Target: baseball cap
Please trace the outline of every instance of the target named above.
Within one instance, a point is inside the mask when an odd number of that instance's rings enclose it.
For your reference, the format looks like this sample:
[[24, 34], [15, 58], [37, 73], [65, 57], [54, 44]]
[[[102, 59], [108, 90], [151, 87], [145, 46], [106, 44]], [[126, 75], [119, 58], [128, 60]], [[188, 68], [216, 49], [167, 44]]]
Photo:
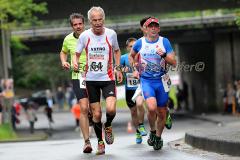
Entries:
[[152, 23], [157, 23], [159, 26], [159, 20], [156, 18], [150, 18], [143, 24], [146, 26], [147, 26]]

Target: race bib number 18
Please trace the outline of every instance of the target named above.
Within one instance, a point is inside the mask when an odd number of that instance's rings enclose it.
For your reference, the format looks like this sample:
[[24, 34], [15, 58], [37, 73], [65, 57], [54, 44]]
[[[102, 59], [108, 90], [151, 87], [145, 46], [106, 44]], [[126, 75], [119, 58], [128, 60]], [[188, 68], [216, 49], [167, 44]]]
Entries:
[[138, 85], [139, 80], [135, 78], [134, 78], [132, 73], [127, 73], [126, 75], [127, 83], [127, 87], [137, 87]]

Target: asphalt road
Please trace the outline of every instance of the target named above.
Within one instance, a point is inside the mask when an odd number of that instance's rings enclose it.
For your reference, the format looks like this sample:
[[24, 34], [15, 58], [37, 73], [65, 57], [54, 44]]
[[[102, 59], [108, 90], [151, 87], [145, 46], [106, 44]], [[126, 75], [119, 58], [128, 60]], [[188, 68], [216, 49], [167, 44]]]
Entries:
[[[217, 160], [236, 160], [240, 157], [234, 157], [198, 150], [187, 145], [183, 141], [184, 136], [186, 131], [203, 128], [211, 128], [216, 126], [215, 123], [183, 117], [174, 117], [173, 129], [169, 130], [165, 130], [163, 135], [164, 145], [161, 151], [154, 151], [152, 147], [148, 146], [146, 141], [148, 137], [143, 137], [143, 144], [135, 144], [135, 137], [134, 133], [130, 134], [126, 132], [127, 123], [130, 119], [130, 114], [126, 111], [119, 112], [114, 122], [115, 141], [113, 145], [106, 145], [106, 154], [99, 156], [95, 155], [97, 145], [97, 141], [95, 137], [91, 138], [93, 149], [93, 154], [82, 154], [83, 140], [79, 135], [79, 132], [74, 132], [74, 120], [71, 114], [66, 112], [56, 113], [55, 114], [52, 134], [47, 141], [33, 142], [5, 143], [0, 143], [0, 160], [15, 160], [19, 159], [24, 160], [93, 160], [126, 160], [130, 159], [145, 160], [155, 160], [159, 159], [164, 160]], [[47, 130], [47, 122], [43, 114], [38, 113], [39, 120], [36, 126], [37, 130]], [[22, 119], [21, 125], [20, 129], [24, 130], [29, 125]], [[146, 126], [147, 130], [148, 126]]]

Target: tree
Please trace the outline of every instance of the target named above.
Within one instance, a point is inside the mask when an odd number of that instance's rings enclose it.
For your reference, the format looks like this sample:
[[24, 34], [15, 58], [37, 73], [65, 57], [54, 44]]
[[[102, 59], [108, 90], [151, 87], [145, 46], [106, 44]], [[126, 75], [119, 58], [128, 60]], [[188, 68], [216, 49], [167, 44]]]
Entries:
[[10, 29], [17, 26], [22, 25], [20, 26], [25, 26], [37, 23], [38, 21], [38, 17], [37, 19], [36, 13], [43, 13], [41, 14], [47, 13], [46, 2], [36, 3], [33, 2], [33, 0], [10, 0], [12, 1], [6, 0], [0, 0], [0, 19], [3, 24], [1, 27], [1, 28]]
[[[5, 68], [2, 70], [0, 70], [0, 78], [1, 76], [4, 78], [9, 78], [9, 71], [11, 68], [11, 63], [10, 42], [10, 30], [16, 27], [23, 26], [27, 26], [32, 24], [36, 24], [38, 21], [38, 17], [37, 19], [36, 13], [47, 13], [46, 3], [45, 2], [39, 3], [38, 4], [33, 2], [33, 0], [0, 0], [0, 30], [1, 38], [2, 38], [0, 42], [0, 68]], [[10, 107], [13, 105], [10, 103], [6, 103], [5, 107], [3, 109], [3, 116], [4, 121], [11, 121], [10, 116]], [[12, 102], [11, 98], [10, 100], [9, 98], [8, 102]], [[7, 114], [6, 110], [8, 110], [9, 111]]]

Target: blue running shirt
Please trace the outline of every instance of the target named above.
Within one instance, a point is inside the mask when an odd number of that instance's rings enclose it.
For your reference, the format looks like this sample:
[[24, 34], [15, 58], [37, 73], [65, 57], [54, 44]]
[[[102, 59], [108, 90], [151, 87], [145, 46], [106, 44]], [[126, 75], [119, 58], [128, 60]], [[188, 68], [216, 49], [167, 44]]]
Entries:
[[131, 67], [129, 63], [128, 56], [127, 52], [126, 54], [122, 55], [120, 61], [121, 68], [124, 69], [129, 68], [127, 69], [129, 70], [124, 72], [126, 80], [125, 78], [125, 86], [126, 90], [136, 90], [138, 86], [139, 82], [140, 81], [132, 76], [132, 71]]
[[133, 49], [136, 53], [140, 53], [139, 60], [139, 68], [140, 76], [147, 79], [160, 79], [162, 75], [164, 75], [166, 72], [166, 64], [164, 58], [160, 58], [162, 57], [158, 54], [156, 52], [159, 47], [167, 54], [169, 54], [173, 52], [172, 46], [171, 45], [168, 39], [160, 36], [159, 37], [156, 41], [152, 42], [150, 42], [144, 37], [141, 38], [137, 40], [133, 47]]

